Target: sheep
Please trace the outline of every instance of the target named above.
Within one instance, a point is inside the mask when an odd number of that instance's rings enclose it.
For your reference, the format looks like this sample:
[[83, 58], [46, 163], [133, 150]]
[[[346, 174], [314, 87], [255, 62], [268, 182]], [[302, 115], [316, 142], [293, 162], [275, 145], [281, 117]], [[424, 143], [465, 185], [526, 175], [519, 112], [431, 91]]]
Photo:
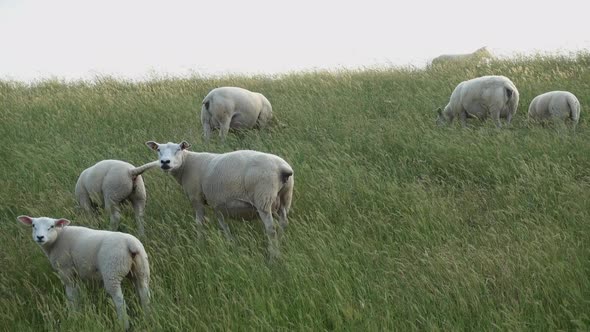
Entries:
[[431, 66], [437, 66], [454, 63], [458, 63], [474, 61], [481, 61], [486, 62], [493, 58], [493, 56], [486, 46], [482, 48], [478, 49], [472, 53], [466, 54], [449, 54], [441, 55], [435, 58], [431, 62]]
[[158, 166], [158, 162], [152, 162], [139, 167], [135, 167], [129, 163], [118, 160], [103, 160], [84, 170], [80, 175], [75, 188], [75, 192], [76, 198], [81, 208], [89, 212], [95, 210], [96, 205], [100, 205], [110, 212], [110, 222], [111, 230], [118, 230], [121, 216], [120, 209], [120, 204], [127, 200], [131, 201], [135, 214], [135, 218], [138, 225], [138, 232], [140, 236], [144, 235], [143, 217], [146, 203], [146, 192], [143, 180], [141, 174], [147, 170]]
[[575, 95], [570, 92], [564, 91], [550, 91], [537, 96], [531, 101], [528, 112], [528, 120], [541, 121], [552, 119], [555, 120], [559, 120], [565, 123], [569, 118], [572, 122], [574, 131], [579, 120], [581, 108], [578, 100]]
[[185, 141], [178, 144], [174, 143], [161, 144], [149, 140], [145, 145], [158, 152], [162, 170], [172, 175], [182, 187], [196, 213], [196, 222], [200, 231], [204, 221], [204, 206], [208, 205], [213, 208], [219, 224], [227, 237], [232, 238], [229, 229], [224, 220], [224, 216], [235, 217], [249, 220], [259, 216], [264, 225], [269, 242], [269, 252], [271, 260], [279, 256], [277, 235], [273, 222], [273, 213], [278, 213], [280, 230], [282, 234], [288, 225], [287, 215], [291, 206], [294, 184], [293, 170], [287, 162], [275, 155], [249, 150], [240, 150], [221, 154], [192, 152], [187, 150], [191, 145]]
[[242, 129], [257, 127], [263, 128], [272, 120], [272, 107], [266, 96], [238, 87], [220, 87], [210, 91], [202, 101], [201, 118], [205, 140], [208, 142], [213, 128], [219, 128], [219, 135], [224, 142], [230, 128]]
[[505, 118], [509, 125], [512, 118], [517, 111], [519, 99], [519, 92], [511, 80], [503, 76], [483, 76], [459, 83], [452, 93], [450, 99], [449, 103], [445, 106], [444, 111], [438, 108], [437, 113], [438, 113], [437, 124], [452, 123], [455, 117], [459, 117], [463, 126], [465, 126], [467, 117], [475, 117], [483, 120], [490, 115], [494, 121], [497, 127], [501, 127], [500, 118]]
[[68, 226], [70, 221], [62, 218], [56, 219], [45, 217], [34, 218], [22, 215], [16, 219], [26, 225], [32, 226], [32, 238], [40, 246], [64, 285], [68, 302], [74, 310], [77, 306], [78, 289], [77, 280], [95, 280], [102, 281], [106, 292], [112, 297], [120, 323], [124, 325], [125, 329], [129, 329], [129, 324], [126, 311], [126, 306], [121, 287], [121, 281], [126, 277], [130, 278], [133, 282], [141, 303], [144, 312], [149, 311], [150, 289], [149, 291], [150, 269], [147, 254], [141, 242], [133, 236], [125, 233], [97, 230], [84, 227]]

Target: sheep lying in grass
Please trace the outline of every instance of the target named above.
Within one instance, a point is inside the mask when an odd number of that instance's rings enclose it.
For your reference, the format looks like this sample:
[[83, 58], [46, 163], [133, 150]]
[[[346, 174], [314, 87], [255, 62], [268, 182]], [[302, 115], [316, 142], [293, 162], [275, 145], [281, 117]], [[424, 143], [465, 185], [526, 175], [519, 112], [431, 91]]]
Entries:
[[66, 219], [55, 219], [44, 217], [35, 218], [20, 215], [17, 219], [24, 224], [32, 226], [32, 233], [33, 239], [41, 248], [58, 274], [65, 287], [67, 297], [72, 307], [76, 308], [76, 301], [78, 296], [77, 279], [97, 280], [102, 281], [106, 290], [113, 299], [120, 322], [128, 329], [129, 325], [126, 312], [126, 306], [121, 287], [121, 281], [128, 276], [134, 284], [144, 311], [148, 310], [150, 294], [149, 290], [150, 272], [147, 254], [141, 242], [136, 238], [129, 234], [91, 229], [83, 227], [69, 226], [70, 221]]
[[242, 150], [222, 154], [206, 153], [197, 153], [188, 151], [190, 144], [184, 141], [179, 144], [172, 143], [162, 144], [150, 141], [145, 144], [152, 149], [158, 151], [159, 159], [163, 171], [171, 173], [183, 188], [196, 212], [196, 222], [201, 227], [204, 221], [204, 209], [205, 203], [214, 209], [219, 224], [226, 236], [230, 237], [229, 229], [224, 220], [224, 216], [251, 219], [258, 215], [264, 224], [269, 241], [269, 252], [272, 258], [278, 255], [278, 240], [273, 221], [272, 212], [278, 213], [280, 230], [284, 231], [288, 222], [287, 217], [292, 199], [294, 184], [293, 170], [287, 162], [275, 155], [248, 150]]
[[506, 118], [508, 125], [517, 110], [519, 99], [519, 93], [512, 81], [503, 76], [484, 76], [459, 83], [452, 93], [449, 102], [444, 109], [444, 111], [438, 108], [437, 124], [452, 123], [455, 117], [459, 117], [463, 126], [465, 126], [467, 117], [475, 117], [483, 120], [489, 116], [491, 116], [497, 127], [501, 127], [500, 118]]
[[579, 120], [581, 108], [578, 100], [574, 94], [566, 91], [552, 91], [537, 96], [531, 101], [528, 112], [528, 118], [535, 121], [558, 120], [564, 123], [568, 119], [572, 121], [574, 131]]
[[120, 210], [120, 205], [123, 201], [128, 200], [132, 203], [134, 209], [136, 221], [138, 225], [138, 233], [143, 236], [144, 232], [143, 218], [146, 202], [146, 192], [143, 180], [141, 174], [151, 168], [159, 166], [159, 162], [152, 162], [139, 167], [135, 167], [127, 162], [116, 160], [103, 160], [90, 167], [82, 172], [76, 184], [75, 193], [78, 202], [83, 209], [87, 211], [94, 211], [97, 204], [105, 208], [105, 210], [110, 212], [110, 222], [112, 230], [118, 230], [121, 215]]
[[252, 128], [257, 125], [262, 128], [266, 126], [272, 118], [272, 108], [270, 103], [266, 97], [261, 94], [237, 87], [220, 87], [209, 92], [202, 102], [201, 119], [205, 139], [209, 140], [211, 134], [212, 128], [219, 128], [219, 134], [222, 140], [224, 140], [230, 128], [243, 129]]
[[474, 61], [487, 61], [493, 58], [493, 56], [487, 47], [483, 47], [471, 53], [467, 54], [447, 54], [441, 55], [433, 59], [431, 63], [434, 66], [438, 66], [447, 64]]

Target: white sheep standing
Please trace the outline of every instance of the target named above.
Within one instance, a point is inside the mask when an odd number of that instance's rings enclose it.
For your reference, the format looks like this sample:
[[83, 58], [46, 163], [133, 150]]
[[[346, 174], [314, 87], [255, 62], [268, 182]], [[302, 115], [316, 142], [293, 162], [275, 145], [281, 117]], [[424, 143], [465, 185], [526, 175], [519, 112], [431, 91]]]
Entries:
[[512, 118], [517, 111], [519, 99], [519, 93], [516, 87], [511, 80], [504, 76], [483, 76], [459, 83], [452, 93], [450, 99], [449, 103], [445, 106], [444, 110], [438, 109], [437, 124], [451, 123], [457, 116], [461, 120], [461, 124], [465, 126], [467, 117], [475, 117], [483, 120], [490, 116], [494, 121], [497, 127], [501, 127], [500, 118], [505, 118], [509, 125]]
[[483, 48], [478, 49], [472, 53], [464, 54], [444, 54], [437, 57], [432, 60], [431, 65], [435, 66], [453, 63], [457, 63], [473, 61], [482, 61], [486, 62], [493, 58], [492, 53], [485, 47], [481, 47]]
[[78, 279], [87, 280], [101, 280], [107, 292], [113, 299], [119, 320], [128, 330], [129, 326], [126, 310], [126, 306], [121, 287], [121, 282], [126, 276], [133, 281], [144, 312], [148, 310], [150, 293], [149, 289], [150, 271], [147, 254], [141, 242], [133, 236], [125, 233], [97, 230], [83, 227], [69, 226], [70, 221], [66, 219], [55, 219], [44, 217], [34, 218], [22, 215], [17, 218], [23, 224], [32, 226], [32, 238], [41, 248], [48, 258], [52, 266], [65, 286], [66, 295], [70, 304], [73, 308], [77, 308], [78, 288], [76, 284]]
[[84, 170], [79, 177], [75, 190], [76, 199], [82, 208], [89, 212], [95, 210], [96, 205], [104, 207], [106, 211], [110, 212], [110, 220], [111, 230], [118, 230], [121, 217], [120, 208], [120, 204], [127, 199], [131, 202], [134, 209], [136, 221], [138, 225], [138, 233], [143, 236], [144, 232], [143, 219], [147, 197], [144, 183], [141, 174], [147, 170], [158, 166], [159, 162], [153, 162], [137, 167], [129, 163], [118, 160], [103, 160]]
[[188, 142], [160, 144], [149, 140], [145, 145], [158, 152], [162, 170], [171, 174], [179, 183], [188, 197], [196, 213], [196, 222], [201, 228], [204, 221], [204, 208], [206, 204], [213, 208], [219, 224], [227, 237], [231, 237], [229, 229], [224, 220], [224, 216], [246, 219], [253, 219], [258, 215], [264, 224], [269, 243], [269, 251], [271, 259], [279, 255], [277, 234], [273, 222], [273, 213], [278, 213], [280, 230], [284, 231], [288, 224], [287, 215], [291, 206], [294, 184], [293, 169], [286, 161], [275, 155], [249, 150], [242, 150], [221, 154], [192, 152], [187, 150], [190, 146]]
[[223, 141], [231, 128], [240, 129], [245, 129], [252, 128], [256, 126], [263, 128], [269, 123], [272, 118], [272, 107], [269, 101], [264, 95], [241, 88], [237, 87], [219, 87], [209, 92], [202, 102], [201, 115], [201, 119], [204, 137], [208, 142], [213, 128], [219, 128], [219, 135]]
[[539, 121], [552, 120], [560, 120], [563, 124], [568, 119], [572, 121], [574, 131], [579, 120], [581, 108], [579, 101], [575, 95], [570, 92], [564, 91], [550, 91], [537, 96], [531, 101], [528, 112], [528, 116], [529, 120]]

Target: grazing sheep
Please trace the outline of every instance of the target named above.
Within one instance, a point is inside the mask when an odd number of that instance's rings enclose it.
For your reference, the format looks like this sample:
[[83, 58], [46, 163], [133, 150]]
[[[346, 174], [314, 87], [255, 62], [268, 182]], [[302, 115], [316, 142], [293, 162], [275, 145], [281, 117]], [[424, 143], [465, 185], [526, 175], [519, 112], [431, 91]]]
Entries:
[[191, 145], [184, 141], [179, 144], [172, 143], [162, 144], [150, 141], [145, 144], [152, 149], [158, 151], [159, 159], [163, 171], [168, 172], [178, 181], [187, 195], [196, 213], [196, 222], [201, 227], [204, 220], [204, 209], [205, 203], [214, 209], [219, 224], [226, 236], [230, 237], [229, 229], [224, 220], [224, 216], [252, 219], [258, 215], [264, 224], [269, 241], [269, 252], [272, 258], [278, 255], [278, 242], [273, 220], [272, 213], [278, 213], [280, 230], [284, 231], [288, 223], [287, 218], [292, 199], [294, 183], [293, 171], [290, 165], [280, 157], [270, 154], [249, 150], [240, 150], [222, 154], [206, 153], [196, 153], [187, 150]]
[[528, 116], [530, 120], [540, 121], [549, 120], [559, 120], [563, 122], [569, 119], [572, 121], [574, 131], [579, 120], [581, 110], [579, 101], [574, 94], [566, 91], [552, 91], [537, 96], [532, 100], [529, 107]]
[[262, 128], [266, 126], [272, 118], [272, 108], [270, 103], [266, 97], [261, 94], [237, 87], [220, 87], [209, 92], [202, 102], [201, 119], [205, 139], [208, 141], [210, 137], [212, 128], [219, 128], [219, 134], [222, 140], [224, 140], [230, 128], [243, 129], [248, 128], [252, 128], [257, 125]]
[[119, 320], [128, 330], [129, 326], [126, 310], [126, 306], [121, 287], [121, 281], [126, 277], [130, 278], [134, 284], [144, 311], [148, 310], [150, 293], [149, 289], [150, 271], [147, 254], [141, 242], [132, 235], [123, 233], [98, 230], [83, 227], [69, 226], [70, 221], [66, 219], [55, 219], [44, 217], [34, 218], [27, 216], [20, 216], [16, 218], [23, 224], [32, 226], [32, 238], [40, 246], [64, 285], [68, 301], [73, 308], [77, 307], [78, 288], [76, 284], [77, 280], [95, 280], [102, 281], [107, 292], [113, 298]]
[[134, 209], [136, 221], [138, 225], [138, 233], [143, 236], [144, 232], [143, 218], [146, 202], [146, 192], [143, 180], [141, 174], [147, 170], [158, 166], [158, 162], [153, 162], [137, 167], [123, 161], [117, 160], [103, 160], [90, 167], [82, 172], [77, 182], [75, 190], [76, 197], [78, 202], [83, 209], [87, 211], [93, 211], [96, 205], [100, 205], [110, 212], [110, 222], [112, 231], [118, 229], [121, 216], [120, 211], [120, 205], [123, 201], [127, 200], [131, 201]]
[[493, 58], [493, 56], [490, 51], [486, 47], [482, 47], [474, 52], [467, 54], [449, 54], [441, 55], [437, 57], [432, 60], [432, 66], [438, 66], [446, 64], [466, 62], [475, 61], [488, 61]]
[[491, 116], [497, 127], [501, 127], [500, 118], [506, 118], [508, 125], [517, 110], [519, 99], [519, 93], [512, 81], [503, 76], [484, 76], [459, 83], [452, 93], [449, 102], [444, 109], [444, 111], [438, 108], [437, 124], [452, 123], [455, 117], [459, 117], [463, 126], [466, 126], [466, 117], [475, 117], [483, 120], [489, 116]]

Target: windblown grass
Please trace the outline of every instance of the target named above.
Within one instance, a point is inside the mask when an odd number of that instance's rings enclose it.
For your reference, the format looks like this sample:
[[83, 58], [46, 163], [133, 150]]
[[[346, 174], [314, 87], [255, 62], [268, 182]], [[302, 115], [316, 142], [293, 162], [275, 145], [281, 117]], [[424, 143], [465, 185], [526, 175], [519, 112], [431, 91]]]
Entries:
[[[152, 268], [152, 313], [145, 318], [139, 311], [137, 299], [129, 284], [124, 288], [133, 326], [137, 331], [244, 330], [590, 330], [590, 142], [585, 110], [590, 101], [590, 54], [582, 53], [572, 57], [522, 57], [487, 64], [426, 69], [392, 68], [290, 74], [281, 76], [161, 79], [137, 83], [104, 78], [91, 82], [44, 81], [32, 84], [0, 81], [0, 133], [4, 144], [0, 154], [0, 244], [0, 331], [58, 330], [63, 331], [100, 331], [113, 329], [116, 316], [112, 302], [99, 285], [84, 287], [84, 303], [78, 312], [68, 311], [62, 285], [39, 248], [31, 239], [30, 231], [15, 220], [18, 215], [65, 217], [82, 226], [108, 228], [107, 216], [90, 217], [75, 208], [74, 188], [79, 172], [101, 159], [121, 159], [139, 165], [157, 158], [144, 144], [146, 140], [191, 142], [195, 151], [223, 152], [238, 149], [253, 149], [281, 155], [294, 167], [296, 183], [290, 226], [281, 243], [282, 260], [269, 265], [265, 257], [265, 239], [260, 222], [229, 221], [237, 243], [229, 244], [212, 221], [208, 227], [205, 243], [195, 243], [193, 211], [177, 183], [157, 169], [144, 174], [148, 195], [145, 244]], [[514, 81], [522, 97], [512, 127], [499, 130], [490, 122], [472, 122], [468, 129], [435, 126], [435, 108], [445, 105], [458, 82], [488, 73], [506, 75]], [[215, 140], [207, 146], [202, 142], [199, 116], [201, 100], [210, 89], [225, 85], [241, 86], [267, 95], [283, 127], [231, 134], [225, 146]], [[582, 104], [582, 117], [576, 133], [526, 124], [528, 104], [535, 95], [556, 89], [573, 91]], [[131, 210], [125, 210], [121, 230], [136, 233]]]

